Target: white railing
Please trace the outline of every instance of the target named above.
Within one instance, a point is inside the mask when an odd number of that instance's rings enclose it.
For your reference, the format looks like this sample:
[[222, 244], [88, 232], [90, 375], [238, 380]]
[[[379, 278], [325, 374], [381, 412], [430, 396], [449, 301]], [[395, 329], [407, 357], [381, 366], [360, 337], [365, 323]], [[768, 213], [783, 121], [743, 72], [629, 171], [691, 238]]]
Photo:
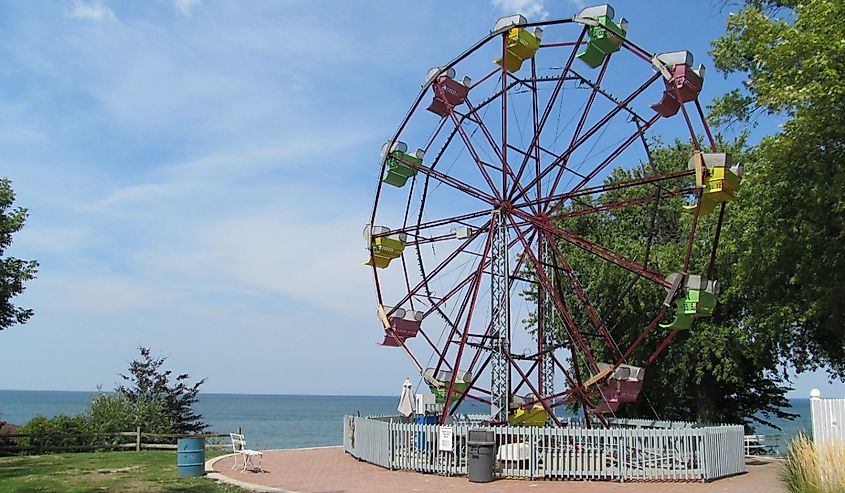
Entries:
[[745, 453], [747, 456], [752, 455], [771, 455], [775, 456], [780, 455], [780, 451], [783, 439], [782, 435], [778, 434], [769, 435], [759, 434], [754, 434], [750, 435], [745, 435]]
[[845, 399], [822, 399], [820, 391], [814, 388], [811, 392], [811, 411], [813, 435], [814, 442], [818, 446], [828, 443], [845, 441]]
[[[512, 427], [485, 427], [494, 432], [497, 451], [497, 474], [502, 477], [561, 479], [707, 481], [745, 471], [744, 450], [744, 431], [742, 426], [706, 426], [676, 423], [659, 423], [669, 425], [659, 429], [654, 422], [636, 423], [629, 421], [625, 425], [635, 427], [587, 428], [573, 424], [560, 428]], [[451, 425], [453, 451], [438, 451], [439, 425], [410, 423], [402, 418], [377, 417], [371, 418], [347, 416], [344, 420], [344, 450], [359, 459], [388, 468], [449, 475], [467, 475], [468, 447], [467, 439], [469, 430], [480, 428], [477, 423]]]

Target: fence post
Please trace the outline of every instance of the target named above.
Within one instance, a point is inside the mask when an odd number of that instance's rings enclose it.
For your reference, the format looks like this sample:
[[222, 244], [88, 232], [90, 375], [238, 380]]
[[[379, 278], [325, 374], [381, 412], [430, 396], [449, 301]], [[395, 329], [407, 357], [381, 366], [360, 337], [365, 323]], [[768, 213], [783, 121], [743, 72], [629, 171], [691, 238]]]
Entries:
[[141, 447], [141, 428], [139, 425], [136, 429], [136, 451], [140, 453]]
[[43, 432], [38, 434], [38, 439], [37, 454], [39, 455], [43, 454], [46, 438]]

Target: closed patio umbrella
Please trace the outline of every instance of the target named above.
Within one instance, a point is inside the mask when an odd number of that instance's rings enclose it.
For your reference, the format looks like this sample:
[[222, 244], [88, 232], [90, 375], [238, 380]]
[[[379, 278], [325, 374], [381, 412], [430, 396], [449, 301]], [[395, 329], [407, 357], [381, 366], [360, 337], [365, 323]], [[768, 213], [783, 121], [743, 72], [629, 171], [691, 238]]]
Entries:
[[413, 384], [407, 377], [404, 382], [399, 404], [398, 406], [398, 410], [403, 416], [408, 417], [415, 413], [415, 397], [412, 390]]

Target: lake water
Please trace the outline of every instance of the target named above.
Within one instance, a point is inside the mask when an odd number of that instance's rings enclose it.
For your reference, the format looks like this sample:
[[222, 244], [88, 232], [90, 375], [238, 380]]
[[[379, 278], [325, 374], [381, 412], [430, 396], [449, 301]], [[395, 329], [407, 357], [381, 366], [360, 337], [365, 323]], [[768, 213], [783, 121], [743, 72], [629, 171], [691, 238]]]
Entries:
[[[399, 397], [369, 396], [319, 396], [222, 394], [202, 393], [196, 408], [214, 432], [227, 433], [241, 427], [251, 447], [263, 449], [274, 448], [295, 448], [316, 446], [339, 445], [342, 441], [342, 416], [352, 414], [368, 415], [395, 414]], [[53, 416], [60, 414], [73, 414], [83, 411], [95, 392], [37, 391], [0, 390], [0, 419], [17, 424], [23, 424], [36, 415]], [[769, 434], [780, 434], [788, 438], [800, 432], [811, 433], [809, 399], [791, 399], [792, 411], [800, 416], [794, 421], [777, 420], [782, 432], [758, 424], [756, 433]], [[462, 410], [468, 413], [483, 413], [481, 406]]]

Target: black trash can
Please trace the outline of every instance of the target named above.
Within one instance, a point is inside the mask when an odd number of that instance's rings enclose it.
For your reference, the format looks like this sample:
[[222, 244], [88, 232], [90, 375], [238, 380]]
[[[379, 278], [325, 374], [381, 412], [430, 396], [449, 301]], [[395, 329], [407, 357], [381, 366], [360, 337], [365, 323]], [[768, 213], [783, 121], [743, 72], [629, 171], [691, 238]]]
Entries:
[[494, 431], [480, 430], [470, 430], [467, 441], [468, 451], [468, 459], [467, 468], [469, 481], [481, 483], [490, 482], [494, 480], [494, 471], [496, 450], [495, 435]]

